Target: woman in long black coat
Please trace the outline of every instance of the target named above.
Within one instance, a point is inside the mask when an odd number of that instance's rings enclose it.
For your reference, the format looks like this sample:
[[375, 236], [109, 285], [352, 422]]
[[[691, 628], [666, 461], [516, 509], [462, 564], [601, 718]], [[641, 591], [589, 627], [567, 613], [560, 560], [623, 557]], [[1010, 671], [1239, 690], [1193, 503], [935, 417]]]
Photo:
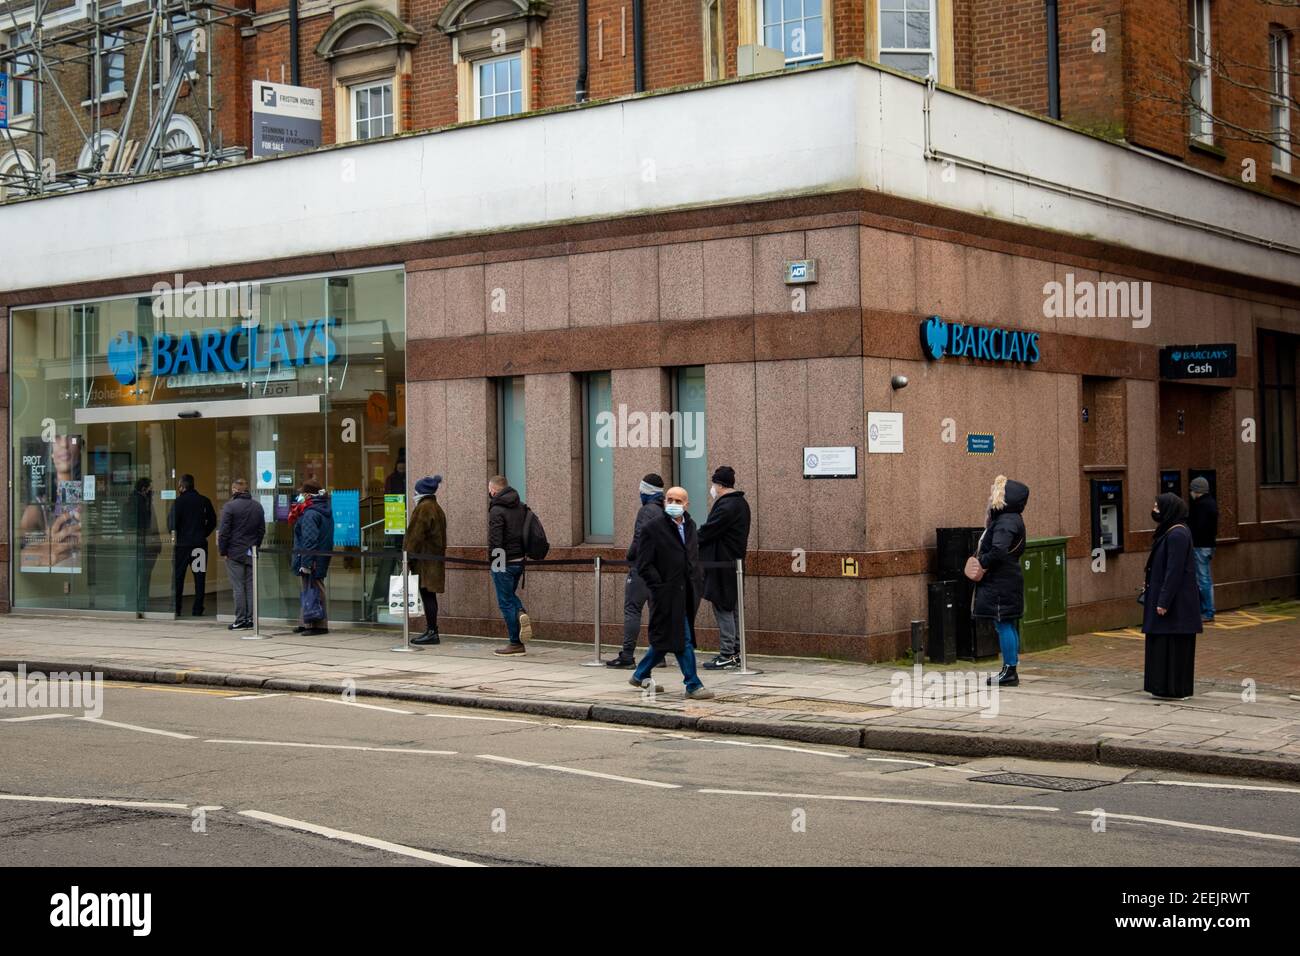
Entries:
[[1156, 498], [1152, 516], [1157, 526], [1145, 573], [1143, 631], [1146, 636], [1144, 690], [1159, 698], [1185, 699], [1193, 695], [1195, 643], [1197, 634], [1202, 632], [1191, 531], [1187, 524], [1188, 505], [1176, 494], [1166, 493]]
[[1026, 533], [1022, 515], [1029, 498], [1029, 489], [1025, 484], [999, 475], [991, 487], [985, 531], [981, 537], [975, 557], [982, 572], [975, 589], [973, 617], [992, 620], [997, 631], [1004, 664], [999, 674], [988, 679], [989, 685], [1018, 686], [1019, 622], [1024, 612], [1023, 574], [1020, 559], [1025, 550]]

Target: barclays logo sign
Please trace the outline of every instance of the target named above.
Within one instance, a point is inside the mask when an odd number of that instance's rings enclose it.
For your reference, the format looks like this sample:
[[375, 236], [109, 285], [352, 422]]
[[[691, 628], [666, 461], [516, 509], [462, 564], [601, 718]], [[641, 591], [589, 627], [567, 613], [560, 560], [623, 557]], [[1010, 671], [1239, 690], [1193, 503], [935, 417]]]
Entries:
[[1039, 333], [945, 322], [942, 318], [936, 315], [928, 318], [920, 325], [921, 348], [927, 358], [937, 361], [947, 355], [990, 361], [1034, 364], [1040, 360]]
[[331, 331], [338, 323], [338, 318], [323, 318], [305, 322], [295, 321], [277, 323], [264, 330], [259, 326], [240, 325], [230, 329], [210, 328], [173, 335], [165, 332], [155, 334], [149, 344], [150, 355], [146, 361], [146, 343], [130, 330], [120, 331], [109, 344], [106, 356], [108, 366], [117, 381], [125, 386], [136, 384], [143, 368], [148, 367], [153, 376], [190, 375], [262, 370], [285, 366], [326, 365], [335, 361], [339, 353]]

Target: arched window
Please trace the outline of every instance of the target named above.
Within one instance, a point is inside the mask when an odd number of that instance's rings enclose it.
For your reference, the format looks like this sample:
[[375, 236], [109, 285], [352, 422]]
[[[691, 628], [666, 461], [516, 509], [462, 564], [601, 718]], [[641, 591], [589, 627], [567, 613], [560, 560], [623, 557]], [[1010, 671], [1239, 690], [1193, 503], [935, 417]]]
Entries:
[[78, 170], [98, 170], [110, 147], [118, 141], [118, 134], [112, 129], [103, 129], [98, 134], [88, 137], [80, 153], [78, 161]]
[[523, 112], [532, 108], [533, 51], [541, 46], [541, 23], [549, 13], [550, 5], [540, 0], [451, 0], [438, 20], [438, 27], [452, 38], [453, 61], [457, 71], [458, 121], [494, 118]]
[[327, 29], [316, 49], [318, 54], [331, 62], [335, 108], [335, 140], [341, 142], [381, 137], [401, 131], [404, 126], [400, 108], [403, 84], [411, 72], [410, 51], [422, 35], [390, 12], [376, 7], [365, 7], [343, 14]]
[[37, 175], [34, 157], [24, 149], [18, 149], [0, 153], [0, 200], [28, 195], [32, 192], [30, 184]]
[[164, 170], [189, 167], [198, 164], [202, 159], [204, 141], [196, 123], [186, 115], [175, 115], [170, 119], [161, 150], [161, 165]]

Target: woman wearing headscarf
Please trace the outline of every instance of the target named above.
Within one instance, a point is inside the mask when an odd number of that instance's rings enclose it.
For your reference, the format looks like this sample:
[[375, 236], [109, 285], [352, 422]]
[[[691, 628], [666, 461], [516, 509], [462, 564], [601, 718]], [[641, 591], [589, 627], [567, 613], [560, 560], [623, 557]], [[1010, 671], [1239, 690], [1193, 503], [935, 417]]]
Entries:
[[1001, 672], [988, 678], [989, 685], [1018, 686], [1019, 621], [1024, 611], [1024, 585], [1020, 558], [1025, 549], [1026, 535], [1022, 514], [1029, 498], [1029, 488], [1022, 483], [999, 474], [991, 485], [985, 529], [974, 555], [968, 560], [966, 575], [976, 583], [972, 616], [992, 620], [998, 634], [1003, 663]]
[[1156, 498], [1151, 515], [1157, 526], [1145, 571], [1145, 586], [1139, 599], [1144, 604], [1145, 664], [1144, 690], [1158, 698], [1184, 699], [1193, 696], [1195, 635], [1202, 632], [1198, 590], [1187, 504], [1177, 495], [1165, 492]]
[[[406, 533], [405, 546], [410, 553], [446, 558], [446, 517], [436, 498], [436, 493], [443, 479], [440, 474], [420, 479], [415, 486], [417, 498]], [[426, 628], [423, 634], [411, 640], [412, 645], [439, 645], [437, 595], [445, 590], [445, 562], [429, 558], [416, 558], [410, 562], [411, 571], [419, 577], [419, 591], [426, 618]]]

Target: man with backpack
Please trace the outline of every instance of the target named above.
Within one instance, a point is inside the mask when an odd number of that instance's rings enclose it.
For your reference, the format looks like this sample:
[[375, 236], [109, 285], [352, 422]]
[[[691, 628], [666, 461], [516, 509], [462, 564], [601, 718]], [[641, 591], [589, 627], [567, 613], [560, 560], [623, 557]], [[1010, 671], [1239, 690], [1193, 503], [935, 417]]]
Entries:
[[544, 558], [549, 546], [539, 520], [523, 502], [504, 476], [497, 475], [489, 480], [488, 556], [497, 602], [506, 625], [509, 639], [507, 645], [494, 651], [497, 655], [526, 654], [525, 643], [532, 638], [531, 621], [517, 593], [524, 570], [525, 557], [537, 560]]

